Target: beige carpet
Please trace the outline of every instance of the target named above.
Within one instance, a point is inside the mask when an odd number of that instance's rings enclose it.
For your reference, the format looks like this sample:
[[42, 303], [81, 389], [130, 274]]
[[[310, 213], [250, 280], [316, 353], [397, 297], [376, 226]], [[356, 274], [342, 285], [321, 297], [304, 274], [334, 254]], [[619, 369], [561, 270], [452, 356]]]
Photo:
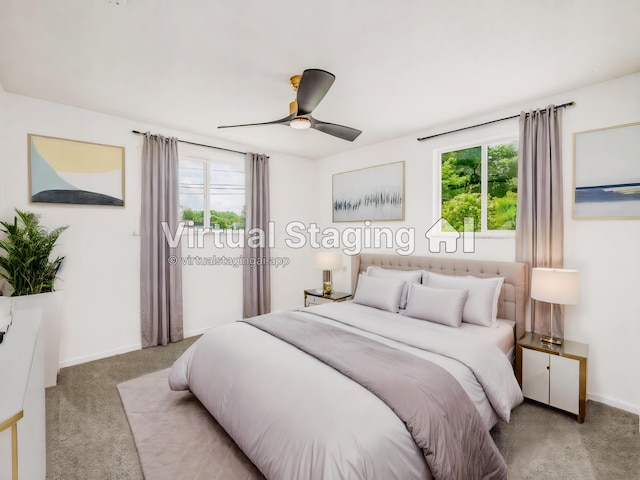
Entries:
[[167, 380], [168, 369], [118, 384], [118, 389], [133, 435], [140, 459], [143, 472], [146, 480], [242, 480], [265, 479], [258, 470], [246, 457], [221, 427], [190, 392], [174, 392], [169, 389]]

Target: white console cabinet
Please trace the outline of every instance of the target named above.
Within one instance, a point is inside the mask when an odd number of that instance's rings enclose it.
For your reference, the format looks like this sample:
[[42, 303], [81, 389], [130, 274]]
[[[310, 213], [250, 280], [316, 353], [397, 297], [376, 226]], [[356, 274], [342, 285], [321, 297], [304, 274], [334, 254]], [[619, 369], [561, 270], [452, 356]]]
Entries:
[[563, 410], [575, 414], [581, 424], [584, 420], [586, 401], [586, 374], [588, 351], [588, 345], [576, 342], [565, 340], [561, 346], [547, 345], [541, 342], [541, 334], [526, 333], [517, 343], [516, 352], [516, 374], [525, 397]]
[[44, 360], [40, 308], [20, 310], [14, 313], [13, 322], [0, 345], [0, 480], [44, 480], [46, 476], [45, 401], [44, 372]]

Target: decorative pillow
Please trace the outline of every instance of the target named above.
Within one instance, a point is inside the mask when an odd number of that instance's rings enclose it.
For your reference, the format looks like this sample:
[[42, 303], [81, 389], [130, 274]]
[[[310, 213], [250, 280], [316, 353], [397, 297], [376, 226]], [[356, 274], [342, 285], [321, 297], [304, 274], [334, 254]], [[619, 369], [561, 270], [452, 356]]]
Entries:
[[463, 311], [468, 294], [468, 290], [440, 289], [412, 283], [410, 287], [409, 299], [404, 314], [416, 318], [430, 321], [453, 327], [457, 327], [461, 326]]
[[497, 328], [497, 305], [502, 285], [504, 281], [504, 277], [481, 278], [470, 276], [465, 277], [446, 275], [428, 272], [425, 284], [434, 288], [457, 289], [468, 289], [468, 294], [462, 317], [462, 321], [468, 323]]
[[424, 270], [415, 270], [411, 271], [388, 269], [375, 266], [369, 266], [367, 269], [367, 275], [372, 277], [397, 279], [405, 281], [405, 286], [403, 290], [400, 304], [400, 308], [404, 309], [406, 305], [409, 286], [412, 282], [421, 283]]
[[354, 297], [352, 302], [388, 311], [398, 313], [402, 293], [404, 288], [405, 282], [397, 279], [372, 277], [362, 273], [359, 276], [358, 283]]

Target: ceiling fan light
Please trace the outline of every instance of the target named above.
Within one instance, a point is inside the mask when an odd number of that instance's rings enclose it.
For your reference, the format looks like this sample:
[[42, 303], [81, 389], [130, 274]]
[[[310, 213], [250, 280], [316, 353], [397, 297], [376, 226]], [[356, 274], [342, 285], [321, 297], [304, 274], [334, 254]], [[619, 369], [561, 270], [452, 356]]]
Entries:
[[290, 126], [295, 129], [306, 129], [310, 127], [311, 123], [309, 119], [302, 117], [297, 117], [292, 119], [289, 123]]

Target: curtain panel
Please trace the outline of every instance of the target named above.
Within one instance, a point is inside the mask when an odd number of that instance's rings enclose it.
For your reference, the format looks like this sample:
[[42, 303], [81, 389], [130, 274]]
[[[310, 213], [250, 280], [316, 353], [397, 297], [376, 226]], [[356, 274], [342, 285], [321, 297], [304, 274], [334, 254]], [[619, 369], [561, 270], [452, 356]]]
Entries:
[[[530, 267], [563, 268], [563, 184], [561, 146], [561, 109], [551, 105], [545, 109], [527, 113], [521, 112], [519, 123], [519, 152], [518, 199], [516, 229], [516, 261], [527, 263]], [[531, 325], [534, 332], [546, 335], [554, 334], [562, 339], [563, 319], [560, 305], [555, 305], [554, 316], [554, 332], [550, 332], [550, 322], [551, 304], [532, 300], [531, 313]]]
[[[269, 156], [248, 152], [245, 157], [245, 173], [246, 183], [245, 196], [246, 200], [245, 215], [245, 239], [243, 273], [243, 317], [247, 318], [271, 312], [270, 254], [268, 237], [270, 217], [269, 186]], [[252, 245], [249, 240], [254, 229], [260, 229], [263, 233], [264, 242], [260, 245]]]
[[142, 348], [183, 340], [182, 278], [180, 247], [171, 248], [165, 238], [162, 223], [166, 221], [169, 231], [176, 232], [179, 220], [179, 172], [178, 139], [152, 135], [147, 132], [144, 136], [142, 155], [141, 261], [141, 336]]

